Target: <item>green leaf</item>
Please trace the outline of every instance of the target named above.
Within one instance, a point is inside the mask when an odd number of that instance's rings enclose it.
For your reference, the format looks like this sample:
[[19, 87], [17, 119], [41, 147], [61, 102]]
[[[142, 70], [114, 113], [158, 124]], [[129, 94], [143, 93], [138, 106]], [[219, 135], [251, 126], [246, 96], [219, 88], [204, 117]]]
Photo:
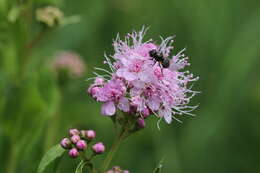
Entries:
[[164, 159], [165, 158], [161, 159], [159, 163], [155, 169], [154, 169], [153, 173], [161, 173], [162, 171], [161, 170], [163, 166], [163, 163]]
[[18, 18], [22, 8], [19, 6], [16, 6], [12, 7], [12, 8], [8, 14], [8, 16], [7, 17], [9, 22], [14, 23], [17, 19]]
[[59, 157], [63, 156], [61, 155], [66, 151], [62, 148], [61, 148], [59, 144], [56, 145], [49, 149], [42, 159], [40, 163], [38, 168], [37, 173], [43, 173], [47, 166]]

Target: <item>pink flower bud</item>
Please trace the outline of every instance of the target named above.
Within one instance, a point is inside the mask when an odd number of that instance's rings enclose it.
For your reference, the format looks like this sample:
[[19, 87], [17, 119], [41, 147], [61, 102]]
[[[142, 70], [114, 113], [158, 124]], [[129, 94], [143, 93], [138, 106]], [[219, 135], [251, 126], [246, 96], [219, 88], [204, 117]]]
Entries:
[[89, 140], [91, 140], [95, 138], [96, 136], [96, 134], [94, 130], [87, 130], [86, 133], [86, 138]]
[[121, 172], [121, 168], [119, 166], [115, 166], [111, 169], [114, 170], [116, 172]]
[[71, 148], [71, 141], [67, 138], [63, 138], [60, 143], [61, 147], [65, 149], [67, 149]]
[[136, 114], [137, 110], [137, 107], [135, 105], [131, 104], [130, 106], [130, 110], [129, 113], [132, 114]]
[[97, 77], [94, 82], [96, 86], [97, 85], [102, 85], [104, 83], [104, 79], [99, 77]]
[[150, 110], [148, 108], [144, 108], [142, 112], [143, 118], [148, 118], [146, 117], [150, 116]]
[[144, 128], [145, 126], [145, 120], [142, 118], [138, 118], [137, 120], [137, 124], [139, 128]]
[[72, 143], [76, 144], [80, 139], [80, 136], [78, 135], [73, 135], [71, 138]]
[[69, 132], [70, 137], [71, 136], [75, 135], [79, 135], [81, 133], [76, 129], [70, 129]]
[[127, 170], [124, 170], [123, 173], [131, 173]]
[[86, 142], [83, 140], [79, 140], [76, 144], [77, 149], [82, 150], [84, 150], [87, 146]]
[[99, 87], [94, 86], [94, 87], [89, 88], [88, 91], [91, 96], [95, 98], [97, 93], [99, 92], [101, 88]]
[[105, 147], [103, 143], [101, 142], [97, 143], [96, 144], [92, 146], [92, 150], [97, 154], [101, 154], [105, 151]]
[[77, 149], [75, 148], [73, 148], [69, 150], [69, 156], [73, 158], [75, 158], [79, 156], [79, 153]]

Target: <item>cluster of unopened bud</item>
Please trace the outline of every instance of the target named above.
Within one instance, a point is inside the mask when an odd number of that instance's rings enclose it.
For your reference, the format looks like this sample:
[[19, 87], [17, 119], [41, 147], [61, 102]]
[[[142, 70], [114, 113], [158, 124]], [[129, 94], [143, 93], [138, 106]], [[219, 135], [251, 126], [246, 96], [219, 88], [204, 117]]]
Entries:
[[118, 166], [114, 166], [114, 167], [106, 172], [107, 173], [131, 173], [127, 170], [123, 170]]
[[[92, 140], [95, 139], [96, 135], [96, 134], [94, 130], [86, 130], [70, 129], [69, 132], [69, 137], [63, 138], [60, 143], [61, 147], [69, 151], [69, 156], [73, 158], [77, 158], [79, 156], [80, 152], [85, 151]], [[105, 151], [105, 147], [103, 143], [102, 142], [98, 142], [92, 146], [92, 150], [94, 153], [95, 154], [101, 154]]]
[[141, 129], [144, 128], [145, 128], [146, 125], [145, 120], [147, 118], [151, 115], [151, 111], [147, 108], [146, 108], [141, 112], [141, 116], [139, 115], [136, 122], [137, 127]]

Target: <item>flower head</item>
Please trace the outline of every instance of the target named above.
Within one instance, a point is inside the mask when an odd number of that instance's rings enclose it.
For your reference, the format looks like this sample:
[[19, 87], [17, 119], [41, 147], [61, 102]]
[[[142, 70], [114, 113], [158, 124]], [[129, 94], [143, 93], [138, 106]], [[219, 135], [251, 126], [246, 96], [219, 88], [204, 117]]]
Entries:
[[105, 151], [105, 147], [103, 143], [101, 142], [99, 142], [97, 143], [92, 146], [92, 150], [97, 154], [101, 154]]
[[114, 166], [114, 167], [106, 172], [107, 173], [131, 173], [127, 170], [123, 170], [118, 166]]
[[61, 147], [64, 147], [62, 148], [67, 149], [71, 148], [71, 141], [67, 138], [63, 138], [60, 143]]
[[108, 74], [102, 75], [97, 74], [95, 81], [89, 88], [88, 91], [92, 97], [98, 101], [103, 103], [101, 110], [102, 115], [111, 116], [115, 114], [117, 109], [129, 113], [134, 113], [143, 118], [145, 118], [152, 114], [156, 115], [157, 117], [164, 118], [167, 123], [171, 123], [173, 118], [177, 119], [175, 115], [187, 114], [192, 115], [189, 113], [197, 107], [187, 105], [192, 97], [198, 92], [192, 90], [189, 86], [190, 82], [198, 80], [198, 78], [194, 78], [192, 74], [183, 70], [186, 66], [190, 65], [187, 58], [183, 53], [185, 49], [176, 54], [171, 56], [170, 53], [173, 48], [172, 43], [173, 36], [162, 40], [161, 44], [157, 44], [151, 41], [153, 40], [143, 41], [146, 30], [144, 27], [140, 32], [134, 32], [126, 36], [125, 40], [120, 40], [119, 35], [113, 43], [115, 53], [111, 57], [113, 61], [105, 55], [106, 60], [105, 62], [109, 67], [111, 72], [104, 69], [95, 68]]
[[73, 135], [71, 138], [72, 143], [76, 144], [80, 139], [80, 136], [78, 135]]
[[67, 51], [64, 51], [56, 53], [54, 60], [50, 63], [52, 63], [51, 65], [54, 71], [58, 72], [61, 71], [67, 71], [71, 78], [72, 77], [80, 77], [85, 71], [85, 64], [81, 57], [76, 53], [75, 52]]
[[75, 135], [79, 135], [81, 133], [76, 129], [70, 129], [69, 132], [70, 137], [71, 136]]
[[86, 138], [89, 140], [91, 140], [95, 138], [96, 136], [96, 132], [93, 130], [87, 130], [86, 133]]
[[77, 149], [82, 150], [83, 150], [87, 147], [87, 143], [83, 140], [79, 140], [76, 144]]
[[69, 150], [69, 156], [73, 158], [75, 158], [79, 156], [79, 153], [77, 149], [75, 148], [73, 148]]
[[142, 118], [138, 118], [137, 120], [137, 124], [138, 128], [144, 128], [145, 126], [145, 120]]

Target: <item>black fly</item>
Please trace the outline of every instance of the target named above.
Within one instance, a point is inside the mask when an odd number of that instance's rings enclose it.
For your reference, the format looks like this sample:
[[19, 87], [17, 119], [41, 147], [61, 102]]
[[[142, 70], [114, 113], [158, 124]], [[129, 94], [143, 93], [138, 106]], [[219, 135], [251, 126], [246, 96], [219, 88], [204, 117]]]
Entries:
[[159, 52], [154, 49], [150, 51], [149, 50], [149, 55], [156, 61], [160, 63], [163, 67], [164, 68], [168, 68], [170, 66], [170, 62], [169, 59], [168, 59], [164, 57], [163, 58], [163, 54]]

